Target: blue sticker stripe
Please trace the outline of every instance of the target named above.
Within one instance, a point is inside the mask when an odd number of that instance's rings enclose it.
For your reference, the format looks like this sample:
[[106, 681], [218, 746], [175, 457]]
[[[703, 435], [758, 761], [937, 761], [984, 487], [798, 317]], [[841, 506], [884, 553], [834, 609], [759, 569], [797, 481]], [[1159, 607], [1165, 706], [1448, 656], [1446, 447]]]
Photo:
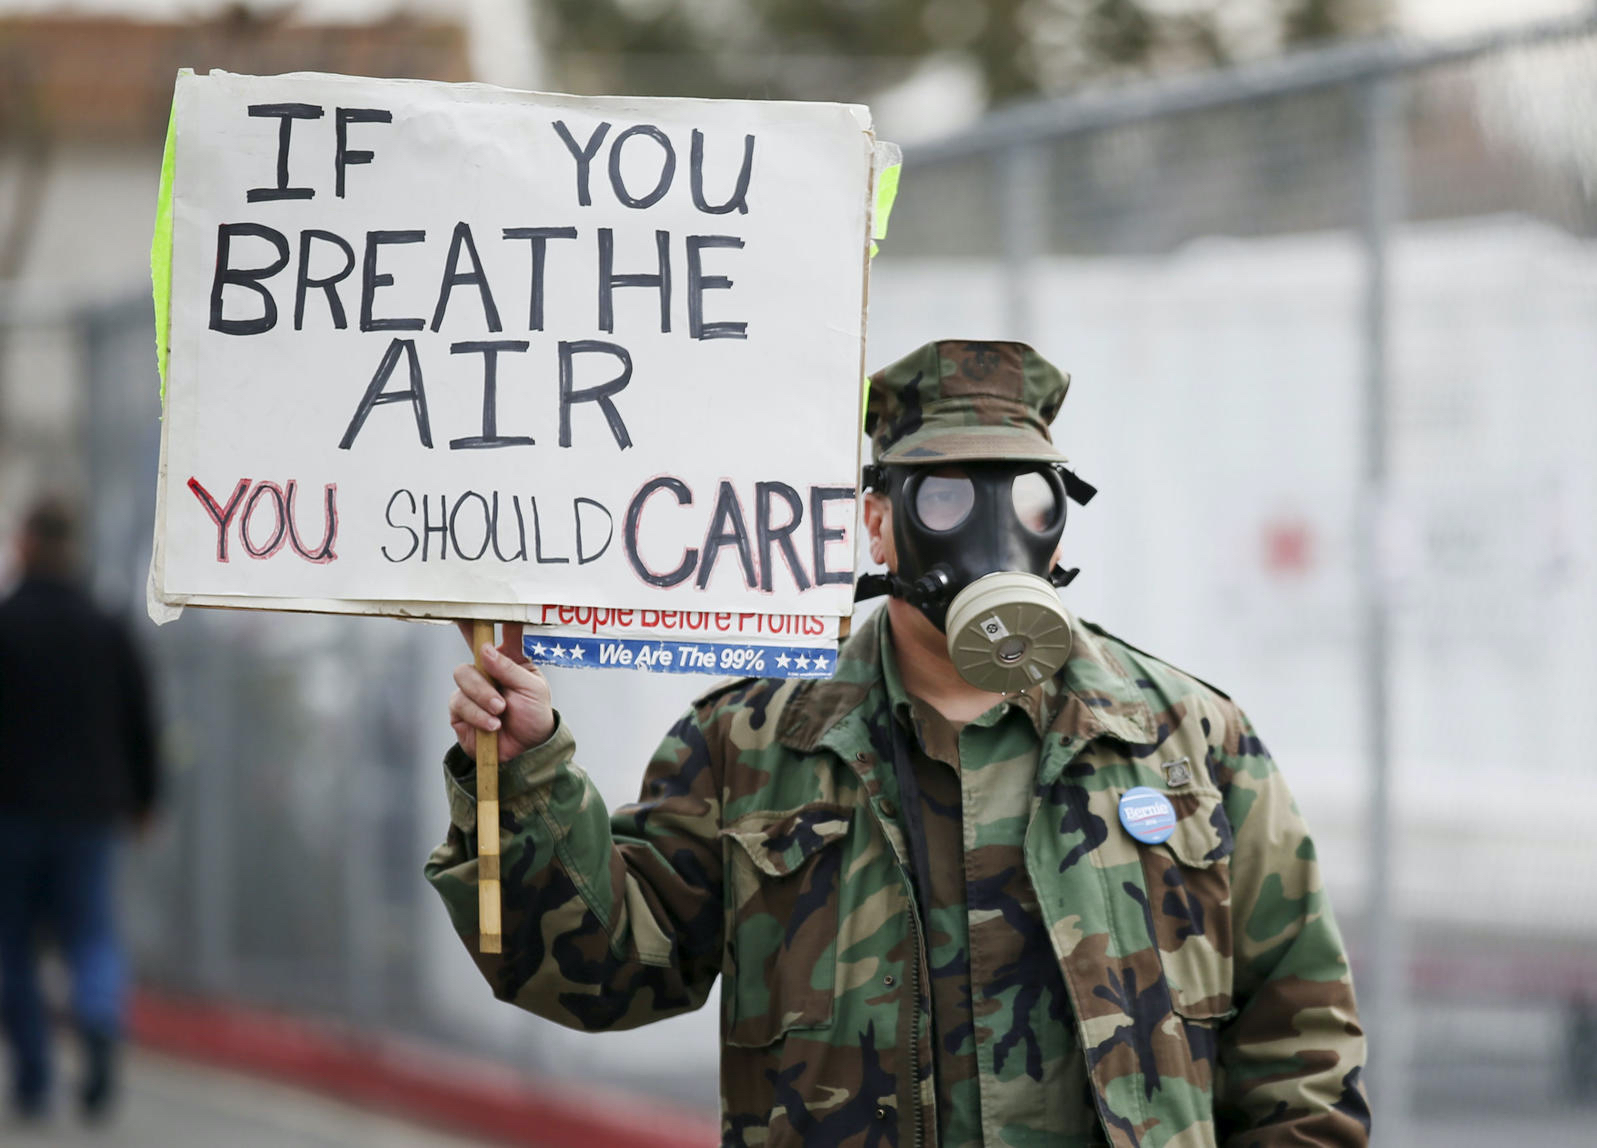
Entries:
[[638, 669], [668, 673], [695, 673], [725, 676], [753, 676], [779, 678], [829, 678], [834, 671], [837, 655], [832, 648], [700, 642], [656, 639], [580, 637], [524, 635], [523, 653], [536, 664], [560, 667]]

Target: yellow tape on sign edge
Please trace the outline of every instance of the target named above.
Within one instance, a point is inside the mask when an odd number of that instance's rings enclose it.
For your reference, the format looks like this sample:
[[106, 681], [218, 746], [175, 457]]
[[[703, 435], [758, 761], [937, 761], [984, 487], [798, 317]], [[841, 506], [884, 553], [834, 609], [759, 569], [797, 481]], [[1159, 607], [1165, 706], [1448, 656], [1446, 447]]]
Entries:
[[[165, 140], [158, 193], [158, 200], [150, 258], [157, 345], [157, 363], [160, 382], [160, 395], [164, 411], [170, 323], [173, 206], [172, 202], [175, 165], [175, 125], [176, 103], [174, 99]], [[178, 74], [192, 73], [188, 68]]]
[[887, 236], [889, 218], [898, 194], [902, 164], [894, 164], [882, 170], [877, 187], [873, 238], [880, 240]]
[[879, 251], [878, 241], [886, 238], [890, 216], [898, 193], [902, 163], [883, 168], [878, 177], [873, 220], [873, 233], [869, 253], [873, 259]]
[[[877, 241], [886, 238], [891, 213], [898, 193], [902, 163], [888, 166], [881, 171], [877, 181], [873, 220], [873, 233], [868, 255], [873, 259], [878, 254], [879, 248]], [[861, 420], [862, 430], [867, 414], [870, 389], [870, 377], [865, 375], [862, 389]]]

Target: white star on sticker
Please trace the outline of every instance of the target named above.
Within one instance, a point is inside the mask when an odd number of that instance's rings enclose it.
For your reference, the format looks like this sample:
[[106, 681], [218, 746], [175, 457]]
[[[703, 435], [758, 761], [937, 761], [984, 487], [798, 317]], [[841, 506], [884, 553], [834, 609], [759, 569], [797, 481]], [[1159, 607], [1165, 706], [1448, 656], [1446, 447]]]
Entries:
[[818, 654], [814, 659], [814, 665], [817, 670], [825, 670], [827, 666], [825, 655]]
[[558, 644], [553, 647], [553, 656], [560, 659], [566, 655], [566, 650]]
[[579, 646], [574, 645], [571, 650], [571, 657], [575, 660], [581, 660], [584, 655], [584, 650]]
[[779, 654], [775, 660], [778, 667], [785, 669], [789, 667], [791, 661], [786, 654]]
[[796, 660], [797, 667], [801, 670], [807, 670], [810, 664], [810, 659], [804, 655], [800, 655]]
[[533, 647], [533, 654], [540, 658], [546, 655], [547, 649], [542, 643], [535, 643]]

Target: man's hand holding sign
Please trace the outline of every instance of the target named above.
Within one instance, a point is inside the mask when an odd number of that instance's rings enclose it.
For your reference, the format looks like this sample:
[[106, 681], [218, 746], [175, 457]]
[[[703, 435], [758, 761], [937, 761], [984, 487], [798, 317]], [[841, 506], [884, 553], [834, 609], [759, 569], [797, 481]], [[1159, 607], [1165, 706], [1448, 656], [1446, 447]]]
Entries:
[[477, 662], [458, 666], [454, 675], [456, 689], [449, 701], [450, 722], [460, 745], [467, 754], [476, 757], [478, 730], [496, 735], [498, 753], [507, 760], [548, 739], [554, 728], [555, 718], [548, 682], [522, 651], [522, 625], [515, 623], [504, 624], [501, 644], [494, 645], [489, 627], [487, 640], [477, 641], [476, 625], [467, 621], [460, 626]]

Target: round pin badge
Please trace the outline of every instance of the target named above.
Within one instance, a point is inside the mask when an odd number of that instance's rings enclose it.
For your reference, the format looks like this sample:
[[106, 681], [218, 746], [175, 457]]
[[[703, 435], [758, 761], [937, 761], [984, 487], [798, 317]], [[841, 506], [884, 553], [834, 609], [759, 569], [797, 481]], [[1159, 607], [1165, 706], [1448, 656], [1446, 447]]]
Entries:
[[1147, 844], [1163, 844], [1173, 833], [1177, 817], [1174, 808], [1167, 795], [1148, 787], [1139, 786], [1126, 792], [1119, 801], [1119, 818], [1124, 828], [1134, 839]]

